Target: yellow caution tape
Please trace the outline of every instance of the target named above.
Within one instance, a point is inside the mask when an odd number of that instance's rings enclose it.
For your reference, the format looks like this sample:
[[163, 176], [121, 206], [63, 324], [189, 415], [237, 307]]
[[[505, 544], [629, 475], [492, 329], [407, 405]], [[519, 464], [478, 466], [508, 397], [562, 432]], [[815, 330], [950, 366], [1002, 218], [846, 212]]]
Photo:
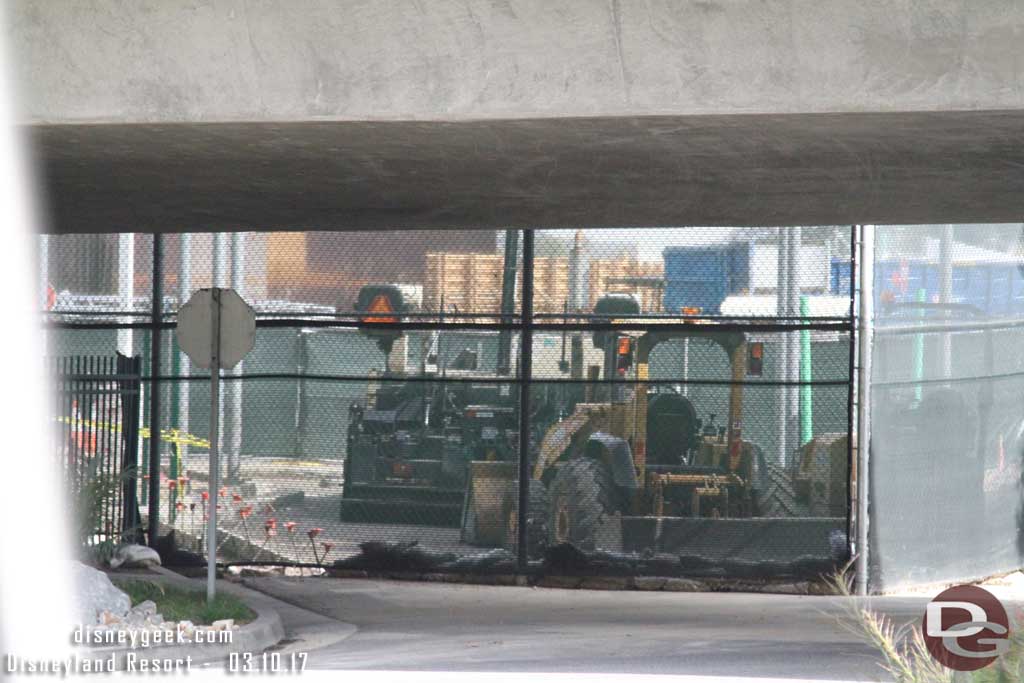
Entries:
[[[208, 449], [210, 445], [208, 440], [175, 428], [160, 430], [160, 441], [174, 444], [178, 446], [185, 445]], [[79, 427], [88, 427], [99, 430], [105, 430], [118, 432], [122, 430], [120, 423], [115, 423], [61, 416], [56, 421]], [[139, 436], [146, 439], [151, 438], [151, 430], [147, 427], [139, 427]]]

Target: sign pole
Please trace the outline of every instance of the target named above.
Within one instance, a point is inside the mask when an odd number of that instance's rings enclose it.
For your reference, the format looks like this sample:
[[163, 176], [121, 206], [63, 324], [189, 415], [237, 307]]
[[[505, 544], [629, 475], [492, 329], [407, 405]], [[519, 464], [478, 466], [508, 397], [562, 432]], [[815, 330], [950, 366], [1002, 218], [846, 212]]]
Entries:
[[217, 507], [219, 502], [220, 476], [219, 454], [220, 446], [220, 398], [221, 370], [235, 367], [255, 345], [255, 312], [233, 289], [213, 287], [199, 290], [192, 295], [187, 303], [178, 310], [177, 336], [180, 347], [195, 366], [210, 369], [210, 397], [211, 401], [209, 435], [209, 507], [206, 530], [207, 544], [207, 600], [212, 601], [215, 595], [217, 540]]
[[219, 501], [220, 476], [219, 465], [220, 373], [221, 317], [221, 289], [215, 286], [212, 290], [211, 317], [211, 389], [210, 393], [211, 401], [209, 436], [210, 446], [208, 482], [209, 480], [210, 502], [207, 535], [207, 601], [212, 602], [215, 596], [217, 537], [217, 509]]

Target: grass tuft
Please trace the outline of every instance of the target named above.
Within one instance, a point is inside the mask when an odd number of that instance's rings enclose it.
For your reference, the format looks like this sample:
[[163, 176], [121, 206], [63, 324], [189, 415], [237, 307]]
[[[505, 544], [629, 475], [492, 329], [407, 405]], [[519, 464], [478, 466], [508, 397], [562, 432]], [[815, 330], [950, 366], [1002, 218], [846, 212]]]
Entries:
[[183, 589], [173, 586], [164, 586], [152, 581], [132, 579], [113, 582], [129, 595], [133, 606], [149, 599], [156, 603], [159, 612], [167, 621], [178, 621], [187, 620], [197, 625], [208, 625], [215, 621], [225, 619], [234, 619], [237, 624], [244, 624], [256, 619], [256, 613], [236, 597], [222, 592], [217, 595], [212, 603], [207, 604], [205, 592]]

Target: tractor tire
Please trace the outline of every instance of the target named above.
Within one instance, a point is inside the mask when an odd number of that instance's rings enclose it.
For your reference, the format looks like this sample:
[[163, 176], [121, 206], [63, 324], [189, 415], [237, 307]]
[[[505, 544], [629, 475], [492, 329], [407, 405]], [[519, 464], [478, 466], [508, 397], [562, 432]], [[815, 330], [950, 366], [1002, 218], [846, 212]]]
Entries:
[[550, 509], [548, 525], [548, 541], [551, 546], [568, 543], [585, 550], [592, 550], [595, 546], [595, 533], [603, 521], [620, 510], [620, 496], [614, 484], [611, 471], [603, 462], [587, 457], [577, 457], [562, 466], [551, 483], [550, 496]]
[[[527, 513], [527, 554], [530, 559], [540, 558], [547, 546], [548, 536], [547, 528], [549, 513], [549, 498], [547, 490], [542, 481], [530, 479], [529, 484], [529, 493]], [[506, 507], [507, 521], [506, 527], [507, 531], [505, 545], [506, 549], [515, 552], [518, 541], [518, 491], [513, 489], [509, 502]]]

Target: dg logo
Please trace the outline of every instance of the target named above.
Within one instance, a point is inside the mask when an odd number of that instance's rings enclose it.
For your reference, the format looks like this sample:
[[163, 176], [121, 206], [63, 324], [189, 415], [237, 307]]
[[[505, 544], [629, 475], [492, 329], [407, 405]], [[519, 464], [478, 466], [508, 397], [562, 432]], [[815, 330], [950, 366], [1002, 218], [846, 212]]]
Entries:
[[948, 668], [960, 671], [973, 671], [987, 666], [1009, 649], [1009, 620], [1006, 610], [997, 598], [989, 592], [976, 586], [962, 585], [947, 589], [934, 598], [927, 606], [922, 626], [926, 646], [933, 657]]

